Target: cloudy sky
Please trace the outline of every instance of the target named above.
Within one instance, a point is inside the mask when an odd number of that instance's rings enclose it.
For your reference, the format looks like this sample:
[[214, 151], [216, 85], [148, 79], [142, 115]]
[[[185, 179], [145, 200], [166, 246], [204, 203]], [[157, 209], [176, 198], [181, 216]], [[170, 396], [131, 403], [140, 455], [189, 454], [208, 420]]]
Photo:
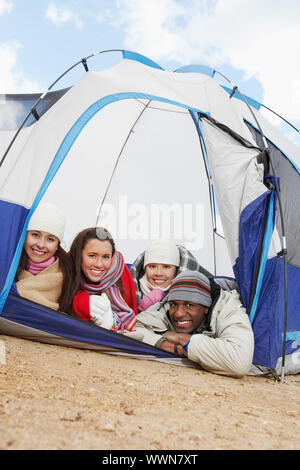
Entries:
[[[172, 70], [190, 63], [208, 65], [225, 74], [246, 94], [266, 104], [300, 128], [300, 4], [298, 0], [54, 0], [0, 0], [0, 93], [43, 92], [63, 71], [82, 58], [96, 51], [108, 49], [129, 49], [143, 54], [157, 62], [165, 69]], [[91, 68], [104, 68], [121, 57], [116, 55], [109, 59], [107, 55], [100, 56], [91, 64]], [[69, 80], [73, 81], [84, 71], [78, 70]], [[288, 130], [298, 145], [300, 141], [296, 134]]]

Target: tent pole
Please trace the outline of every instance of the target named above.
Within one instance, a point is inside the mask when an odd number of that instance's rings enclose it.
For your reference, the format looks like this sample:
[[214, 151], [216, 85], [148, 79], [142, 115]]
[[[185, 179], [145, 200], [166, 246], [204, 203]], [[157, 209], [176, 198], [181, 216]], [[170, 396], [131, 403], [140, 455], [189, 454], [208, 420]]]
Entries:
[[274, 114], [281, 119], [290, 126], [296, 131], [299, 133], [300, 133], [299, 129], [297, 128], [283, 117], [279, 114], [265, 105], [263, 104], [260, 105], [263, 107]]
[[216, 261], [216, 242], [215, 238], [217, 233], [216, 214], [216, 206], [214, 196], [214, 192], [211, 175], [210, 174], [207, 156], [207, 153], [203, 136], [200, 125], [200, 120], [199, 113], [197, 120], [196, 120], [192, 111], [190, 111], [191, 116], [195, 124], [199, 138], [200, 146], [203, 158], [208, 183], [210, 202], [211, 216], [213, 224], [212, 236], [213, 240], [214, 265], [214, 275], [216, 275], [217, 268]]
[[4, 162], [12, 146], [15, 141], [21, 130], [32, 113], [34, 116], [36, 112], [37, 114], [36, 108], [40, 101], [47, 95], [57, 82], [73, 69], [80, 64], [82, 64], [87, 72], [88, 70], [87, 64], [87, 60], [97, 55], [108, 52], [123, 52], [123, 49], [112, 49], [106, 50], [96, 52], [82, 59], [74, 64], [70, 67], [58, 77], [38, 99], [34, 104], [16, 132], [5, 152], [0, 162], [0, 169]]
[[131, 128], [128, 134], [120, 151], [116, 161], [105, 192], [101, 202], [99, 206], [98, 214], [97, 215], [96, 226], [98, 225], [101, 211], [105, 200], [111, 185], [112, 180], [119, 162], [124, 149], [130, 137], [134, 131], [134, 129], [139, 120], [151, 102], [149, 99], [148, 103], [143, 105], [144, 106], [142, 110], [139, 114]]

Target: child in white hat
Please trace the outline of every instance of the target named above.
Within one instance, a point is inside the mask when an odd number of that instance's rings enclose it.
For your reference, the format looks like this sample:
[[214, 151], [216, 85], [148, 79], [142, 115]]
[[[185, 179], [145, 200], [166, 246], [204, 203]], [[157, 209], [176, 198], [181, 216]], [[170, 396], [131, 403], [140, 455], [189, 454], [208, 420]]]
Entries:
[[156, 240], [151, 242], [145, 251], [143, 264], [145, 273], [139, 280], [139, 285], [143, 295], [143, 297], [138, 306], [138, 311], [144, 311], [156, 303], [161, 301], [167, 295], [172, 281], [175, 278], [180, 261], [180, 255], [179, 250], [175, 243], [169, 240]]
[[[139, 254], [135, 261], [131, 264], [130, 272], [134, 281], [137, 305], [140, 312], [148, 309], [158, 302], [161, 302], [168, 292], [172, 281], [174, 277], [187, 270], [198, 271], [207, 276], [213, 275], [202, 266], [191, 252], [181, 245], [176, 245], [173, 241], [167, 240], [156, 240], [151, 242], [145, 251]], [[161, 268], [161, 274], [158, 273]]]
[[21, 296], [56, 310], [60, 309], [67, 312], [68, 281], [71, 274], [71, 263], [69, 257], [60, 245], [64, 235], [65, 217], [63, 213], [55, 206], [51, 204], [45, 204], [38, 207], [33, 214], [29, 222], [26, 236], [15, 279], [18, 292]]

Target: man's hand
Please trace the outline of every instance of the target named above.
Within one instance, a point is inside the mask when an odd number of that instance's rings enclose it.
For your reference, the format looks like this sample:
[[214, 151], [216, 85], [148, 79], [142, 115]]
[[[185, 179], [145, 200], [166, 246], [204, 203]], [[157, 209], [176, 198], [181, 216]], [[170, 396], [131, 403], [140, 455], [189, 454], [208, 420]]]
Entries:
[[167, 331], [167, 332], [163, 334], [163, 336], [167, 341], [172, 343], [181, 345], [183, 347], [188, 343], [192, 335], [185, 333], [178, 333], [170, 331]]
[[[187, 354], [184, 348], [180, 344], [171, 342], [167, 340], [165, 340], [160, 344], [159, 348], [166, 351], [177, 354], [182, 357], [187, 357]], [[176, 350], [176, 348], [177, 349], [177, 353]]]

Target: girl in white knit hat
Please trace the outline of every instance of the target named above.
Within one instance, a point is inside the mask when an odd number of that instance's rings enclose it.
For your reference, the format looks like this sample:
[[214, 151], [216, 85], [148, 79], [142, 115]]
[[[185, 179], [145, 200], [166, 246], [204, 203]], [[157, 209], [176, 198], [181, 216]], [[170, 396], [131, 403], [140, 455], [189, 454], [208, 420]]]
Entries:
[[51, 204], [45, 204], [38, 207], [30, 219], [23, 248], [15, 278], [17, 291], [23, 297], [46, 306], [55, 310], [67, 311], [69, 302], [68, 282], [71, 275], [71, 263], [69, 257], [60, 245], [64, 235], [65, 217], [63, 213], [55, 206]]
[[138, 305], [138, 310], [142, 311], [146, 310], [157, 302], [161, 302], [168, 292], [170, 286], [172, 281], [176, 275], [180, 260], [180, 256], [178, 248], [175, 243], [170, 240], [153, 240], [145, 250], [143, 266], [145, 272], [139, 280], [139, 285], [142, 292], [143, 296]]
[[172, 240], [154, 240], [148, 246], [144, 252], [139, 255], [132, 265], [130, 270], [134, 281], [135, 286], [138, 311], [144, 311], [148, 309], [158, 302], [161, 302], [167, 294], [171, 284], [176, 275], [187, 270], [193, 270], [201, 272], [208, 276], [212, 275], [206, 269], [201, 266], [191, 252], [189, 252], [184, 246], [176, 245]]

